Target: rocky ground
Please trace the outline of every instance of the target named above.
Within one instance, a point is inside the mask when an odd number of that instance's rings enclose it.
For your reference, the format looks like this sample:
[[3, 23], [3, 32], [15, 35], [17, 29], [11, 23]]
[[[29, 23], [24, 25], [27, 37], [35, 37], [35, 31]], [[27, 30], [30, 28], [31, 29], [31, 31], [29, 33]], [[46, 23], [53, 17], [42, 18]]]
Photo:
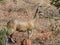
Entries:
[[[33, 18], [35, 14], [37, 9], [38, 9], [37, 14], [35, 15], [39, 16], [35, 23], [35, 28], [32, 33], [29, 34], [32, 35], [29, 40], [28, 37], [29, 36], [27, 32], [17, 32], [19, 31], [14, 32], [12, 38], [15, 39], [16, 42], [14, 43], [10, 43], [7, 45], [60, 45], [60, 17], [59, 8], [58, 10], [55, 6], [51, 5], [49, 0], [4, 0], [0, 2], [0, 30], [2, 26], [7, 25], [7, 22], [12, 19], [18, 19], [16, 18], [23, 20], [28, 20], [26, 21], [31, 20], [33, 20]], [[23, 40], [26, 39], [25, 41]], [[26, 41], [28, 42], [25, 42]]]

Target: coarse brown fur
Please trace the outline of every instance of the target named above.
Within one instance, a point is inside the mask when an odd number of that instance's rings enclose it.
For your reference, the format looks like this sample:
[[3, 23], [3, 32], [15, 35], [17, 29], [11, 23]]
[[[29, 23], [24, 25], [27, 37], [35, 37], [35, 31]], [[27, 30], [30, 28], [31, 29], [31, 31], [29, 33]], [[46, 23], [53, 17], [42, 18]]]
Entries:
[[14, 19], [10, 20], [7, 24], [7, 26], [11, 29], [12, 33], [16, 31], [23, 31], [30, 30], [34, 29], [35, 23], [35, 22], [38, 17], [36, 14], [38, 10], [38, 8], [35, 13], [34, 19], [27, 21], [19, 19]]

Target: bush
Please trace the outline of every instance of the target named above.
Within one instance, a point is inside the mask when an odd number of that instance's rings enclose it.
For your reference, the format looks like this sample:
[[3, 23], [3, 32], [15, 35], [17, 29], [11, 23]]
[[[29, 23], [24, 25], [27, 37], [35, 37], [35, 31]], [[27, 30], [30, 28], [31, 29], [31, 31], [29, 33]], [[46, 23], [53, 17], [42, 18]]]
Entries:
[[4, 1], [2, 0], [0, 0], [0, 1]]
[[0, 29], [0, 45], [7, 45], [8, 41], [7, 38], [8, 40], [7, 35], [7, 27], [6, 26], [2, 26]]
[[6, 45], [7, 41], [7, 38], [5, 30], [1, 30], [0, 33], [0, 45]]
[[52, 5], [56, 6], [58, 9], [60, 6], [60, 0], [50, 0]]

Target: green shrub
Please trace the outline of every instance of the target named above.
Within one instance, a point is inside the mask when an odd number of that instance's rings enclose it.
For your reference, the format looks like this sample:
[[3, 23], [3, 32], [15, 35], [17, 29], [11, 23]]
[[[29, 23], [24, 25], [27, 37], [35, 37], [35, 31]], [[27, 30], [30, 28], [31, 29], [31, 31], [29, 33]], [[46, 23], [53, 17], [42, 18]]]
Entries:
[[0, 33], [0, 45], [6, 45], [7, 41], [6, 31], [5, 30], [1, 30]]
[[55, 36], [59, 34], [60, 32], [58, 29], [56, 24], [52, 25], [54, 24], [51, 24], [50, 27], [51, 30]]
[[4, 1], [2, 0], [0, 0], [0, 1]]
[[8, 36], [9, 30], [8, 32], [9, 28], [8, 30], [7, 26], [2, 26], [0, 29], [0, 45], [7, 45], [8, 41], [7, 38], [8, 40]]
[[50, 0], [52, 5], [56, 6], [58, 9], [60, 6], [60, 0]]

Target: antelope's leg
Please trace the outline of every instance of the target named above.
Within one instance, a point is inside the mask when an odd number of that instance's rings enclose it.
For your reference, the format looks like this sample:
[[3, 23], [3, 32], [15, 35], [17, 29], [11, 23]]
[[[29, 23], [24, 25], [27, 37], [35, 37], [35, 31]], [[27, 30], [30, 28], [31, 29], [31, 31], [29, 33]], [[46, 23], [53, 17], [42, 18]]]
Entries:
[[28, 31], [29, 39], [31, 38], [33, 33], [34, 29]]

